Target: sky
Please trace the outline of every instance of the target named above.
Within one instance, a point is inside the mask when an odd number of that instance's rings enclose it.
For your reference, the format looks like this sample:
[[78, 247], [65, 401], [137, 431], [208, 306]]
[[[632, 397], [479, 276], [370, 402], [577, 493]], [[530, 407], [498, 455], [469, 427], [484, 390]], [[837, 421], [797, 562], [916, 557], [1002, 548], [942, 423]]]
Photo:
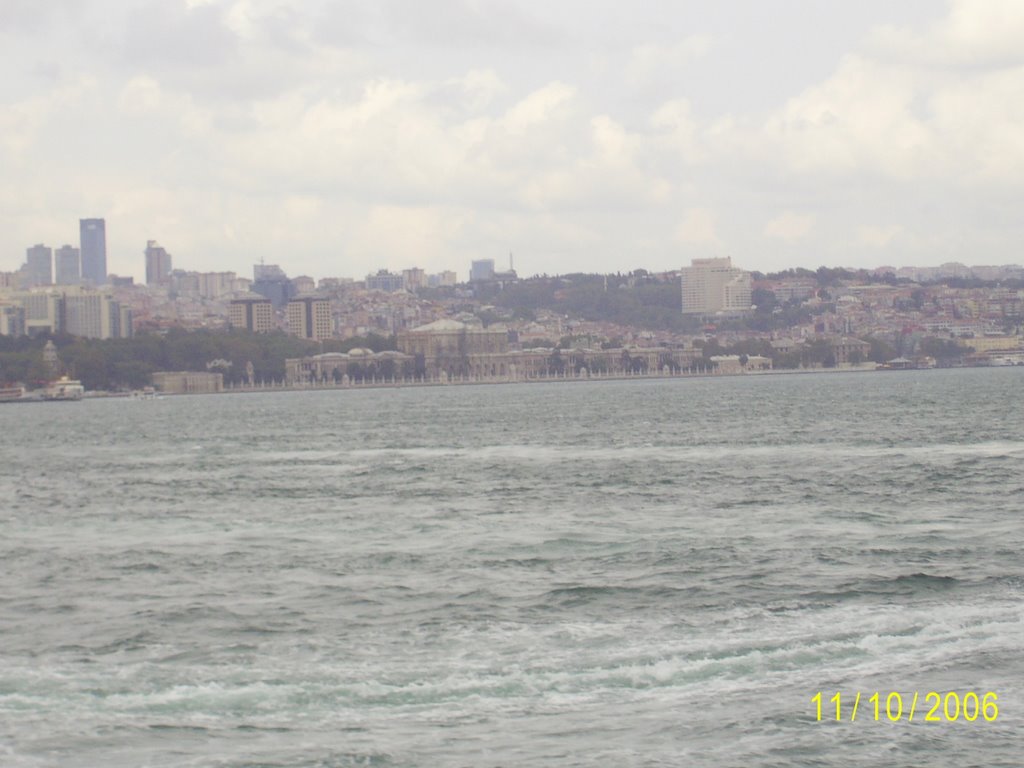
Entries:
[[742, 268], [765, 271], [794, 267], [1021, 263], [1024, 259], [1024, 4], [1018, 0], [753, 1], [557, 0], [1, 0], [0, 5], [0, 270], [17, 270], [33, 243], [78, 245], [78, 218], [106, 218], [109, 272], [142, 278], [146, 240], [155, 239], [173, 255], [175, 268], [250, 274], [258, 261], [280, 264], [289, 275], [361, 277], [379, 269], [454, 270], [466, 280], [471, 259], [492, 258], [503, 268], [512, 254], [519, 275], [678, 269], [694, 258], [729, 255]]

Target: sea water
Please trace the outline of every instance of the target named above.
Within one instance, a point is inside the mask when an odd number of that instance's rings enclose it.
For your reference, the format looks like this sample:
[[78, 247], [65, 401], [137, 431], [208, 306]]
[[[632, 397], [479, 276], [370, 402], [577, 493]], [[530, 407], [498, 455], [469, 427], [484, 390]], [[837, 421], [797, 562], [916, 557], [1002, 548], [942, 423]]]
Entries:
[[[1024, 603], [1024, 368], [315, 391], [0, 406], [0, 766], [670, 766], [1023, 765]], [[998, 717], [925, 719], [928, 693], [994, 694]], [[904, 712], [894, 720], [884, 707], [890, 693], [899, 692]], [[907, 715], [914, 692], [920, 697], [913, 723]], [[868, 698], [878, 691], [879, 720]]]

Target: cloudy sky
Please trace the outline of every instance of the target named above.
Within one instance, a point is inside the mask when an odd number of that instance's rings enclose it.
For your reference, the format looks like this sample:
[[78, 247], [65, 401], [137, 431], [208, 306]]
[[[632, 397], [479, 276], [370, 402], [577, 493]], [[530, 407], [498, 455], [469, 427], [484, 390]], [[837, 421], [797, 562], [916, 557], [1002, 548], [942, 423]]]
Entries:
[[254, 262], [280, 263], [290, 275], [361, 277], [378, 268], [454, 269], [465, 280], [471, 258], [509, 258], [521, 274], [669, 269], [703, 256], [729, 255], [744, 268], [766, 270], [788, 267], [1021, 263], [1024, 215], [1024, 4], [1018, 0], [900, 0], [731, 2], [560, 0], [0, 0], [0, 270], [17, 269], [29, 244], [77, 244], [79, 217], [106, 218], [110, 271], [142, 277], [145, 240], [156, 239], [172, 253], [179, 269], [250, 271]]

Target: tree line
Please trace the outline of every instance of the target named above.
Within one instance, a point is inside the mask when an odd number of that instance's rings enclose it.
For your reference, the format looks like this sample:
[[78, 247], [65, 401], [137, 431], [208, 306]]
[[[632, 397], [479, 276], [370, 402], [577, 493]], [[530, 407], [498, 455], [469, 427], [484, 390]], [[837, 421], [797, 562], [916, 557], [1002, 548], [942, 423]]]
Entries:
[[333, 339], [321, 343], [305, 340], [279, 332], [260, 334], [239, 330], [222, 331], [170, 329], [165, 333], [147, 333], [128, 339], [96, 340], [62, 334], [33, 337], [0, 337], [0, 382], [8, 384], [20, 383], [32, 388], [44, 386], [55, 376], [43, 361], [43, 350], [47, 341], [53, 340], [60, 360], [60, 371], [80, 380], [88, 390], [138, 389], [150, 385], [154, 371], [212, 371], [222, 373], [226, 383], [240, 384], [246, 381], [248, 363], [252, 363], [254, 381], [281, 381], [285, 373], [285, 359], [327, 352], [346, 352], [356, 347], [366, 347], [376, 352], [395, 348], [395, 338], [376, 335], [343, 340]]

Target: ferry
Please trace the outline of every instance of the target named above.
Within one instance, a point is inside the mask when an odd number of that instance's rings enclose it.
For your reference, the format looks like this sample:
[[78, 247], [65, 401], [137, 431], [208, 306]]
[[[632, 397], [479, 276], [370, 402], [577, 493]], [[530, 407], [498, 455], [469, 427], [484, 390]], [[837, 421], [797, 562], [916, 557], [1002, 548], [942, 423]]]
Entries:
[[22, 400], [25, 395], [24, 387], [18, 386], [16, 387], [0, 387], [0, 402], [14, 402]]
[[66, 375], [51, 383], [42, 394], [42, 399], [49, 401], [74, 401], [83, 399], [85, 389], [80, 380], [69, 379]]

